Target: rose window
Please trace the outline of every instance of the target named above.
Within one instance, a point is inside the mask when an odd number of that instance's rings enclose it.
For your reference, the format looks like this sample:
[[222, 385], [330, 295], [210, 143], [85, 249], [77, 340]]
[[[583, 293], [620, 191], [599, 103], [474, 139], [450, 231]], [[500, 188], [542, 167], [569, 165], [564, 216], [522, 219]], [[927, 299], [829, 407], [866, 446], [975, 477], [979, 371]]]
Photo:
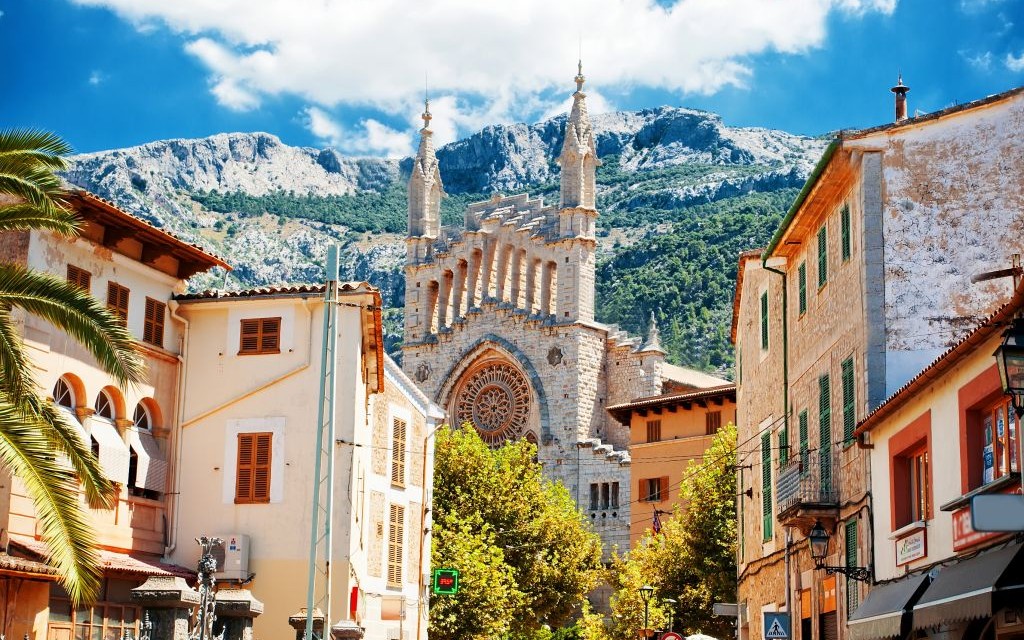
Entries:
[[494, 362], [474, 370], [462, 384], [456, 397], [455, 413], [460, 424], [468, 422], [474, 426], [485, 442], [497, 446], [522, 435], [527, 425], [530, 409], [530, 390], [528, 382], [516, 368], [504, 362]]

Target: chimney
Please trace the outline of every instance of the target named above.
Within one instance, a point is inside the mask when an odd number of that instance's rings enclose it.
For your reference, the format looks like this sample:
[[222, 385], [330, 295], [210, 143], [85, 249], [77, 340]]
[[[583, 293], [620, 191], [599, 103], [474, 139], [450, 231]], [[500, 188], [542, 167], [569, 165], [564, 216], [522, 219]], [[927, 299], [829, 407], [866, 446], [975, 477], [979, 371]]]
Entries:
[[906, 93], [911, 89], [902, 83], [902, 75], [899, 74], [897, 85], [890, 89], [895, 95], [895, 121], [898, 122], [907, 119]]

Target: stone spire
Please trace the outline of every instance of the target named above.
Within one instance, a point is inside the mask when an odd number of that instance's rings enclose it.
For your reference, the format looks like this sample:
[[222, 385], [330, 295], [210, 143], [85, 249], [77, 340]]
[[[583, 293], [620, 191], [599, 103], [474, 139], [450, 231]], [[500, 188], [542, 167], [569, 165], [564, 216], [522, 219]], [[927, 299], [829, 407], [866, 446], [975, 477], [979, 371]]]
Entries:
[[601, 164], [597, 157], [593, 130], [590, 122], [585, 99], [586, 95], [582, 90], [585, 79], [580, 60], [575, 80], [577, 89], [573, 96], [573, 105], [567, 122], [562, 149], [558, 161], [561, 168], [561, 208], [582, 208], [595, 209], [595, 191], [596, 167]]
[[429, 108], [429, 99], [425, 99], [425, 108], [422, 117], [424, 125], [420, 132], [421, 137], [417, 154], [414, 159], [408, 186], [408, 234], [410, 238], [417, 237], [436, 238], [440, 230], [440, 201], [444, 194], [439, 168], [429, 125], [432, 118]]
[[664, 349], [660, 346], [660, 332], [657, 325], [654, 312], [652, 310], [650, 317], [646, 343], [638, 350], [643, 352], [654, 351], [665, 353]]

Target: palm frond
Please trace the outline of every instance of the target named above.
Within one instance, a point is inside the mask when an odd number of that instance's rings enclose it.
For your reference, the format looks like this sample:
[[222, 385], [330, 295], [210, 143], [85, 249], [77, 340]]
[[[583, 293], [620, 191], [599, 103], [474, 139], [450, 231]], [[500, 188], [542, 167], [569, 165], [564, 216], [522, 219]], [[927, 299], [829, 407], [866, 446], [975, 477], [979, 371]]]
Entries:
[[37, 229], [43, 229], [67, 236], [77, 235], [80, 228], [80, 221], [75, 213], [67, 209], [61, 208], [54, 212], [48, 213], [34, 205], [22, 202], [8, 205], [0, 205], [0, 232], [7, 231], [23, 231]]
[[59, 197], [63, 192], [61, 182], [49, 170], [39, 167], [35, 167], [16, 173], [9, 173], [4, 171], [4, 167], [0, 165], [0, 193], [8, 194], [35, 206], [45, 213], [51, 215], [59, 215], [62, 211], [66, 211]]
[[24, 413], [29, 414], [40, 422], [40, 427], [51, 441], [51, 447], [54, 452], [65, 456], [76, 473], [89, 503], [101, 508], [110, 508], [116, 496], [113, 485], [105, 476], [98, 461], [87, 444], [80, 437], [78, 430], [71, 425], [68, 418], [50, 401], [33, 394], [26, 397], [20, 407]]
[[39, 526], [50, 551], [50, 562], [59, 570], [61, 583], [75, 604], [92, 601], [97, 594], [100, 580], [99, 559], [95, 549], [93, 529], [78, 500], [78, 483], [73, 473], [60, 467], [50, 447], [50, 441], [36, 423], [10, 403], [7, 397], [0, 393], [0, 462], [22, 481], [35, 507]]
[[40, 129], [24, 128], [10, 128], [0, 130], [0, 154], [28, 150], [34, 150], [51, 155], [67, 155], [73, 151], [72, 147], [65, 141], [54, 133]]
[[32, 376], [32, 365], [24, 351], [22, 339], [13, 322], [8, 308], [0, 308], [0, 387], [9, 397], [13, 403], [17, 404], [25, 397], [34, 393], [34, 386]]
[[122, 386], [141, 382], [145, 369], [132, 334], [121, 324], [120, 318], [105, 307], [88, 293], [65, 280], [52, 275], [33, 271], [17, 265], [0, 265], [0, 305], [19, 307], [46, 320], [82, 344], [96, 359], [100, 366]]

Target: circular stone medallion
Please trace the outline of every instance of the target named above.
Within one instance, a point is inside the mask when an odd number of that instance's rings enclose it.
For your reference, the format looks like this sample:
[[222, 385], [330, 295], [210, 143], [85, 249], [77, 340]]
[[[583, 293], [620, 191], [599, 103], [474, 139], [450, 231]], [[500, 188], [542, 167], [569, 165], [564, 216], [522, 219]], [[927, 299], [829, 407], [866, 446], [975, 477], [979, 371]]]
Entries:
[[491, 362], [473, 371], [462, 383], [457, 394], [455, 412], [460, 423], [470, 422], [487, 444], [498, 445], [521, 436], [527, 425], [530, 411], [530, 391], [528, 382], [518, 369], [505, 362]]

